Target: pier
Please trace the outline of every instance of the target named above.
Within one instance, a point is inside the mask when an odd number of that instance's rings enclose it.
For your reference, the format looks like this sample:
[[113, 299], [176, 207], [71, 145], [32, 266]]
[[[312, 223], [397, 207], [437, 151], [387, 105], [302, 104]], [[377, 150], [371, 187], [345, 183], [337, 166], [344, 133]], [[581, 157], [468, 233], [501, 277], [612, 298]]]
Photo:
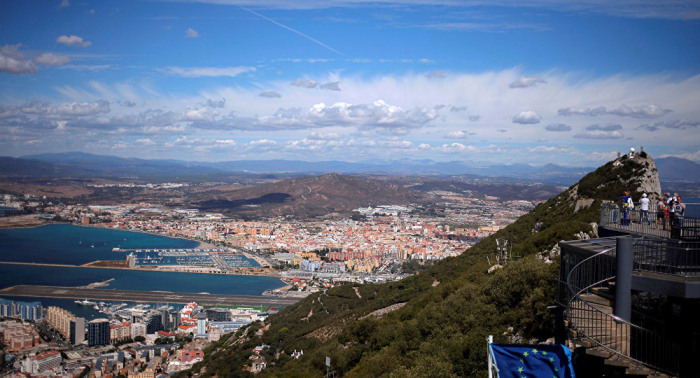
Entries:
[[95, 300], [122, 302], [166, 303], [185, 304], [192, 302], [209, 305], [251, 306], [255, 305], [284, 306], [292, 305], [300, 300], [300, 298], [286, 297], [262, 296], [227, 295], [200, 293], [177, 293], [161, 291], [146, 291], [112, 290], [77, 287], [44, 286], [34, 285], [19, 285], [0, 290], [0, 295], [11, 296], [38, 297], [52, 298], [81, 299], [89, 298]]

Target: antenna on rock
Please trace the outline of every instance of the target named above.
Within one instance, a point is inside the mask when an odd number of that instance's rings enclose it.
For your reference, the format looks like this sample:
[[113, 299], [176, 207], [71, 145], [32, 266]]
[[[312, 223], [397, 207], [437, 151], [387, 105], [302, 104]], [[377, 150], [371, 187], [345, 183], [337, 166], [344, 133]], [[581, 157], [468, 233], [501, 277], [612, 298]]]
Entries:
[[621, 154], [620, 152], [617, 152], [617, 158], [620, 158]]
[[632, 146], [630, 149], [629, 156], [629, 158], [634, 158], [635, 156], [635, 150]]

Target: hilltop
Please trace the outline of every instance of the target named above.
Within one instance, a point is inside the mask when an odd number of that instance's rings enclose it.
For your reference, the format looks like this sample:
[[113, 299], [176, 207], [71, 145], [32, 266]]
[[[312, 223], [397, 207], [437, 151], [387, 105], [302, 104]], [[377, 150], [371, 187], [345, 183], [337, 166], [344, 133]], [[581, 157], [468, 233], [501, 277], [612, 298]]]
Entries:
[[203, 210], [214, 210], [226, 212], [233, 212], [239, 215], [258, 213], [262, 210], [267, 214], [276, 215], [317, 216], [339, 213], [348, 213], [357, 207], [383, 205], [406, 205], [427, 200], [427, 196], [421, 193], [387, 181], [357, 176], [350, 176], [333, 173], [317, 176], [285, 180], [274, 183], [239, 190], [208, 193], [206, 197], [191, 205]]
[[[653, 160], [645, 155], [632, 160], [624, 156], [599, 168], [565, 191], [541, 204], [511, 225], [479, 243], [460, 256], [446, 259], [422, 273], [394, 283], [364, 285], [348, 284], [315, 294], [269, 318], [268, 328], [261, 337], [252, 335], [262, 326], [258, 323], [240, 331], [232, 338], [225, 337], [207, 350], [207, 358], [192, 369], [202, 377], [225, 376], [249, 376], [242, 370], [253, 347], [262, 343], [271, 345], [264, 353], [269, 365], [259, 376], [292, 377], [323, 376], [325, 356], [330, 356], [340, 377], [448, 377], [455, 376], [486, 377], [485, 337], [492, 333], [498, 342], [539, 342], [552, 337], [554, 313], [546, 307], [553, 304], [558, 266], [557, 256], [551, 250], [559, 240], [595, 237], [600, 205], [603, 201], [614, 201], [626, 190], [638, 195], [641, 188], [656, 196], [659, 179]], [[505, 238], [514, 244], [513, 253], [522, 257], [489, 275], [486, 256], [494, 253], [497, 238]], [[293, 350], [304, 350], [304, 355], [296, 361], [289, 356]]]

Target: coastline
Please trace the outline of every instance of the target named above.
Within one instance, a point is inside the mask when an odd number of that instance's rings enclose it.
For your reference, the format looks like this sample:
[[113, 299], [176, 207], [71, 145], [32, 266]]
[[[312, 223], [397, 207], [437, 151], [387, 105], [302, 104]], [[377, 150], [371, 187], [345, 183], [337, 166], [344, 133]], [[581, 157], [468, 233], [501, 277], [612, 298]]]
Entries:
[[199, 243], [194, 249], [216, 249], [221, 248], [207, 242], [189, 238], [182, 236], [175, 236], [168, 234], [164, 234], [151, 232], [147, 231], [117, 228], [112, 228], [95, 225], [74, 224], [70, 223], [62, 222], [51, 223], [54, 224], [64, 224], [87, 228], [99, 228], [103, 229], [129, 232], [146, 234], [174, 239], [178, 239], [192, 241]]
[[[223, 273], [218, 272], [194, 271], [190, 268], [179, 269], [175, 267], [174, 269], [152, 268], [132, 268], [116, 266], [99, 266], [101, 260], [93, 261], [80, 265], [25, 262], [0, 261], [0, 265], [17, 265], [40, 266], [54, 267], [77, 268], [110, 269], [138, 271], [168, 272], [177, 273], [211, 274], [214, 275], [227, 275], [248, 276], [255, 277], [259, 276], [272, 277], [282, 277], [281, 272], [273, 271], [268, 262], [262, 258], [246, 252], [237, 252], [257, 262], [261, 266], [250, 268], [238, 268], [241, 269], [262, 269], [259, 272], [249, 271], [234, 270]], [[51, 225], [67, 225], [80, 227], [121, 231], [153, 235], [167, 238], [193, 241], [199, 243], [194, 249], [217, 249], [221, 248], [210, 243], [181, 236], [176, 236], [139, 230], [135, 230], [105, 227], [96, 225], [75, 224], [66, 222], [46, 222], [42, 220], [36, 215], [32, 215], [33, 219], [43, 222], [41, 224], [4, 227], [0, 225], [0, 229], [21, 229], [36, 228]], [[119, 260], [106, 260], [109, 261], [121, 261]]]
[[159, 269], [137, 268], [120, 267], [110, 266], [104, 266], [90, 265], [95, 263], [95, 261], [81, 265], [60, 264], [42, 263], [22, 262], [0, 261], [0, 265], [14, 265], [37, 266], [55, 267], [74, 268], [110, 269], [120, 270], [141, 271], [163, 272], [176, 273], [204, 274], [221, 275], [251, 276], [252, 277], [262, 276], [271, 277], [282, 277], [281, 273], [277, 272], [264, 272], [254, 273], [256, 272], [241, 273], [232, 271], [225, 273], [212, 273], [197, 271], [196, 272], [184, 270], [179, 271], [174, 269]]
[[[0, 229], [21, 229], [36, 228], [48, 225], [68, 225], [86, 228], [97, 228], [137, 233], [147, 234], [175, 239], [179, 239], [197, 242], [198, 244], [195, 249], [215, 249], [222, 248], [204, 241], [188, 238], [183, 236], [175, 236], [168, 234], [163, 234], [140, 230], [127, 229], [106, 227], [95, 225], [76, 224], [67, 222], [47, 222], [42, 219], [36, 214], [31, 214], [29, 215], [25, 215], [0, 218]], [[18, 217], [31, 218], [32, 222], [21, 223], [13, 224], [4, 221], [6, 220], [11, 220]]]
[[[36, 214], [23, 214], [25, 215], [20, 215], [4, 217], [0, 218], [0, 229], [16, 229], [35, 228], [43, 226], [47, 224], [51, 224], [40, 218], [40, 215]], [[60, 224], [65, 222], [56, 222], [56, 224]], [[18, 222], [9, 222], [15, 220]], [[28, 222], [22, 222], [26, 220]]]

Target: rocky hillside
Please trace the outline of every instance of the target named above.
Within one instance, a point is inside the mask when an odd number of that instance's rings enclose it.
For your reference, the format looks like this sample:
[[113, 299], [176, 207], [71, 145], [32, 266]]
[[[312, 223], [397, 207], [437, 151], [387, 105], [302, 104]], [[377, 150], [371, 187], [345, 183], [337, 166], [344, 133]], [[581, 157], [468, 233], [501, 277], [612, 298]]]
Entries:
[[426, 200], [427, 196], [421, 193], [387, 181], [357, 176], [351, 176], [332, 173], [319, 176], [298, 178], [235, 191], [215, 193], [192, 205], [204, 210], [217, 210], [227, 212], [235, 212], [237, 215], [263, 211], [267, 214], [278, 215], [313, 216], [339, 212], [345, 214], [358, 207], [382, 205], [406, 205]]
[[[345, 285], [315, 294], [269, 318], [264, 326], [258, 323], [222, 339], [206, 351], [206, 360], [193, 367], [193, 371], [180, 373], [182, 377], [199, 373], [200, 377], [253, 376], [244, 369], [254, 347], [263, 343], [271, 346], [263, 352], [269, 367], [257, 375], [263, 377], [319, 377], [325, 374], [325, 357], [329, 356], [340, 377], [486, 377], [486, 337], [493, 334], [497, 342], [542, 342], [552, 337], [554, 313], [549, 307], [554, 301], [558, 263], [556, 255], [543, 258], [543, 252], [552, 250], [558, 241], [596, 236], [596, 222], [602, 201], [616, 200], [626, 189], [638, 194], [642, 190], [652, 191], [658, 189], [658, 178], [651, 158], [645, 156], [637, 159], [622, 158], [604, 165], [567, 190], [541, 204], [513, 224], [484, 240], [460, 256], [444, 260], [426, 271], [398, 282], [376, 285]], [[490, 274], [486, 256], [494, 254], [497, 238], [506, 238], [514, 245], [513, 253], [523, 257]], [[290, 355], [295, 351], [305, 351], [299, 359], [293, 359]]]

